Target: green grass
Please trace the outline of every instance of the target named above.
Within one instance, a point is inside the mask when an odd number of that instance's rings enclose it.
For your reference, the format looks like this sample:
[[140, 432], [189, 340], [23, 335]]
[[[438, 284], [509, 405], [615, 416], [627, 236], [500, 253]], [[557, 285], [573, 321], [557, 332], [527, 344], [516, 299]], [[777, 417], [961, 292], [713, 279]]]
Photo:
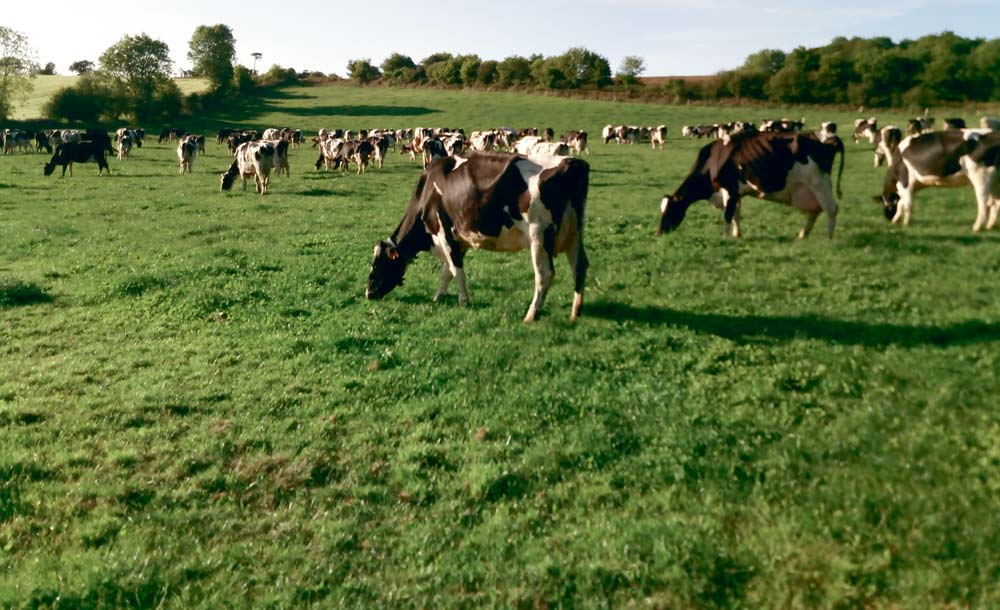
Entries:
[[[570, 324], [571, 283], [561, 259], [544, 318], [529, 327], [520, 322], [533, 291], [529, 256], [475, 252], [467, 260], [471, 304], [431, 303], [439, 266], [425, 255], [411, 265], [406, 284], [378, 303], [362, 297], [373, 245], [397, 224], [420, 169], [399, 155], [363, 177], [312, 172], [313, 149], [292, 151], [292, 178], [274, 178], [270, 197], [218, 191], [218, 175], [229, 162], [214, 144], [189, 176], [179, 176], [173, 147], [149, 144], [101, 179], [92, 165], [77, 165], [74, 178], [42, 177], [43, 155], [14, 155], [0, 160], [0, 607], [323, 608], [994, 608], [1000, 605], [1000, 419], [997, 414], [1000, 361], [1000, 235], [971, 233], [975, 202], [970, 189], [922, 191], [909, 230], [890, 227], [870, 199], [882, 185], [867, 146], [849, 146], [837, 237], [795, 240], [802, 216], [771, 202], [745, 201], [742, 241], [723, 238], [719, 214], [701, 202], [676, 234], [657, 240], [658, 199], [686, 175], [699, 143], [672, 138], [665, 152], [594, 143], [585, 239], [592, 264], [582, 319]], [[217, 124], [318, 127], [551, 125], [559, 131], [582, 126], [596, 136], [604, 122], [668, 123], [675, 137], [684, 123], [757, 116], [744, 110], [599, 103], [537, 96], [338, 87], [286, 89], [190, 129], [211, 132]], [[847, 126], [853, 116], [806, 112], [811, 125], [829, 117]], [[801, 110], [775, 109], [771, 116], [801, 116]]]
[[[11, 118], [15, 120], [22, 120], [35, 119], [41, 117], [43, 108], [48, 101], [59, 89], [72, 86], [79, 77], [68, 75], [39, 75], [35, 77], [33, 90], [27, 99], [22, 103], [15, 105]], [[178, 78], [174, 80], [184, 94], [202, 91], [207, 89], [207, 80], [200, 78]]]

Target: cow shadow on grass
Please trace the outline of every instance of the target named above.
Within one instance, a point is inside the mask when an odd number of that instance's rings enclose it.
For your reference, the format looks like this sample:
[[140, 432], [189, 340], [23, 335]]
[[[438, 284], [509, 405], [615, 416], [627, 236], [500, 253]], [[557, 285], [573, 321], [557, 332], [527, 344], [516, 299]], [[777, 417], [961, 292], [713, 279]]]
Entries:
[[777, 344], [799, 339], [811, 339], [844, 345], [858, 345], [868, 347], [886, 347], [892, 345], [904, 347], [936, 346], [943, 347], [1000, 341], [1000, 325], [976, 320], [940, 326], [858, 322], [841, 320], [812, 315], [796, 316], [737, 315], [701, 313], [654, 307], [636, 307], [628, 304], [605, 301], [597, 301], [585, 306], [584, 315], [620, 322], [627, 321], [654, 326], [669, 326], [686, 327], [696, 332], [713, 335], [742, 344]]

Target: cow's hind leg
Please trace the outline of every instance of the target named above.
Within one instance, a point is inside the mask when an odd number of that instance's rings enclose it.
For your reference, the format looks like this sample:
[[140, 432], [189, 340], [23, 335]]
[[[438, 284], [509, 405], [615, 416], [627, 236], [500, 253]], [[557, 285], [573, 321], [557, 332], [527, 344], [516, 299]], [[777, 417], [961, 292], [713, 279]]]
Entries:
[[535, 292], [533, 300], [524, 319], [525, 324], [536, 321], [543, 307], [545, 298], [554, 275], [553, 257], [555, 241], [555, 232], [552, 226], [544, 228], [537, 224], [532, 224], [529, 229], [533, 267], [535, 272]]
[[582, 240], [582, 236], [578, 233], [573, 243], [566, 252], [572, 274], [574, 278], [574, 295], [571, 312], [571, 321], [577, 320], [580, 314], [584, 295], [585, 281], [589, 263]]
[[448, 287], [454, 275], [447, 260], [442, 263], [439, 288], [435, 295], [433, 300], [436, 302], [442, 297], [446, 296]]
[[996, 168], [976, 168], [969, 168], [969, 174], [974, 189], [977, 202], [977, 217], [972, 229], [975, 233], [985, 228], [992, 228], [992, 224], [988, 223], [988, 214], [994, 224], [996, 220], [996, 213], [993, 209], [994, 197], [993, 188], [996, 176]]

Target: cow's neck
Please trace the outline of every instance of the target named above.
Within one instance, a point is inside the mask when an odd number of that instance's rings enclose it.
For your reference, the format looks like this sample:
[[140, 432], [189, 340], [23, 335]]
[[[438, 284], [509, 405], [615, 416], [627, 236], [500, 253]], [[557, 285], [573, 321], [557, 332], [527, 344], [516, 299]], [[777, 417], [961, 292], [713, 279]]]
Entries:
[[432, 242], [416, 210], [407, 210], [406, 214], [395, 231], [390, 238], [391, 244], [397, 248], [401, 256], [408, 260], [412, 260], [421, 252], [430, 250]]

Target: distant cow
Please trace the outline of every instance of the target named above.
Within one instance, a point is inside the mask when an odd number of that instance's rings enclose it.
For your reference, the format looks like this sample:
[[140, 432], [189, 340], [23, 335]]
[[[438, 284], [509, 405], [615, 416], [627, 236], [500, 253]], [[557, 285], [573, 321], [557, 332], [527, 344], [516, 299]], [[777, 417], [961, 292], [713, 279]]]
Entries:
[[980, 124], [981, 128], [996, 131], [1000, 130], [1000, 119], [993, 117], [983, 116], [980, 120]]
[[117, 140], [118, 150], [117, 157], [119, 161], [123, 161], [129, 157], [132, 147], [132, 137], [128, 135], [123, 135]]
[[267, 195], [269, 191], [269, 179], [272, 168], [275, 151], [273, 144], [268, 142], [251, 141], [243, 143], [237, 148], [234, 161], [227, 172], [221, 175], [221, 187], [223, 191], [231, 190], [234, 181], [238, 176], [243, 178], [243, 190], [246, 191], [247, 180], [252, 177], [255, 182], [256, 190], [260, 195]]
[[650, 140], [652, 149], [656, 150], [658, 148], [662, 151], [667, 137], [667, 125], [660, 125], [650, 129]]
[[588, 142], [588, 135], [586, 131], [581, 131], [573, 130], [562, 136], [561, 140], [568, 146], [571, 151], [575, 151], [576, 155], [579, 155], [585, 152], [589, 157], [590, 153]]
[[68, 166], [71, 178], [73, 176], [73, 163], [85, 163], [93, 160], [98, 164], [100, 176], [106, 168], [110, 176], [110, 168], [105, 157], [106, 148], [102, 143], [90, 141], [81, 141], [79, 142], [69, 142], [58, 145], [52, 158], [44, 167], [44, 175], [48, 176], [53, 173], [57, 164], [62, 166], [62, 176], [64, 176]]
[[878, 137], [878, 132], [877, 119], [874, 117], [866, 119], [856, 119], [854, 124], [855, 128], [852, 136], [855, 144], [864, 139], [868, 139], [870, 144], [875, 145]]
[[837, 124], [834, 122], [823, 122], [821, 125], [821, 130], [817, 133], [817, 137], [822, 141], [832, 140], [833, 137], [836, 137], [837, 131]]
[[443, 143], [439, 139], [433, 138], [422, 142], [422, 156], [424, 170], [436, 159], [439, 158], [447, 157], [448, 155]]
[[283, 172], [286, 176], [290, 176], [290, 166], [288, 156], [288, 151], [290, 146], [290, 142], [283, 138], [275, 140], [265, 140], [263, 141], [272, 144], [274, 149], [273, 169], [279, 177]]
[[179, 139], [185, 135], [187, 135], [187, 131], [180, 128], [172, 128], [168, 127], [161, 130], [157, 143], [168, 143], [175, 139]]
[[198, 147], [195, 137], [187, 136], [180, 140], [177, 149], [177, 154], [179, 162], [180, 174], [192, 173], [193, 163], [198, 153]]
[[976, 233], [984, 228], [991, 229], [995, 226], [1000, 208], [998, 197], [998, 166], [1000, 162], [1000, 133], [977, 129], [968, 129], [925, 133], [903, 139], [896, 152], [898, 160], [890, 165], [886, 176], [882, 195], [874, 199], [883, 206], [885, 216], [893, 223], [902, 222], [903, 226], [909, 225], [914, 196], [918, 191], [928, 187], [954, 187], [972, 184], [976, 197], [978, 212], [972, 228]]
[[696, 201], [707, 199], [724, 210], [724, 218], [734, 238], [740, 236], [739, 219], [740, 198], [746, 194], [791, 205], [807, 214], [806, 222], [799, 234], [800, 239], [807, 237], [821, 212], [827, 212], [827, 235], [833, 237], [839, 207], [834, 197], [831, 177], [834, 160], [837, 154], [841, 156], [837, 195], [841, 196], [839, 184], [844, 165], [844, 147], [839, 138], [829, 142], [820, 142], [815, 136], [790, 133], [737, 134], [727, 141], [717, 140], [702, 148], [691, 171], [674, 194], [665, 196], [661, 202], [660, 234], [675, 230], [682, 222], [690, 205]]
[[508, 253], [530, 248], [535, 275], [535, 293], [524, 320], [533, 323], [541, 311], [554, 274], [553, 259], [559, 253], [567, 253], [574, 282], [574, 296], [570, 320], [577, 319], [581, 311], [588, 262], [583, 243], [584, 211], [589, 179], [589, 166], [581, 159], [553, 158], [548, 165], [507, 154], [475, 153], [467, 157], [450, 157], [436, 161], [421, 175], [409, 204], [397, 228], [389, 238], [376, 243], [366, 294], [368, 299], [379, 299], [401, 284], [407, 267], [421, 252], [430, 251], [442, 261], [441, 282], [434, 300], [444, 296], [452, 278], [458, 283], [459, 305], [468, 303], [464, 269], [464, 255], [470, 247]]
[[966, 129], [966, 123], [964, 119], [960, 118], [944, 118], [944, 130]]

